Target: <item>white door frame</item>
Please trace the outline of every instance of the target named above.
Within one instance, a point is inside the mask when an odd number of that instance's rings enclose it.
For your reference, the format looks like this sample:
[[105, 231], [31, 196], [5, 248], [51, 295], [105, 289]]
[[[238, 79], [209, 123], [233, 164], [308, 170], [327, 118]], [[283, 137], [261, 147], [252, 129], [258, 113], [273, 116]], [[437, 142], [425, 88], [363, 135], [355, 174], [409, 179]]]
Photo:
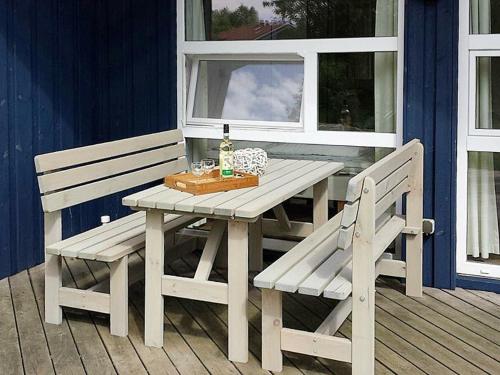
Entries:
[[468, 165], [468, 151], [500, 152], [500, 130], [475, 129], [475, 92], [476, 88], [475, 65], [477, 56], [500, 56], [500, 35], [470, 35], [469, 0], [460, 0], [459, 21], [459, 40], [458, 89], [458, 120], [457, 143], [457, 188], [456, 231], [457, 235], [456, 262], [457, 273], [469, 275], [496, 278], [500, 278], [500, 266], [484, 263], [467, 261], [467, 187]]

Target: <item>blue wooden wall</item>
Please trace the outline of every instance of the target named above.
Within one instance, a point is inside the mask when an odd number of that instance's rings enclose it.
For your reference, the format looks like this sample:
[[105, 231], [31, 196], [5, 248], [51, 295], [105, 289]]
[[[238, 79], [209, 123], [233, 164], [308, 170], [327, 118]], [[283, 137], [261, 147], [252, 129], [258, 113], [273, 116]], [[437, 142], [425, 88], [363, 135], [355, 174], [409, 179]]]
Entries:
[[[43, 261], [41, 208], [33, 163], [33, 155], [167, 129], [175, 126], [175, 34], [175, 2], [167, 0], [0, 0], [0, 260], [0, 279], [8, 275]], [[98, 225], [100, 215], [107, 214], [116, 217], [126, 212], [117, 196], [65, 211], [65, 234]]]
[[426, 285], [444, 288], [454, 288], [456, 279], [455, 255], [456, 159], [457, 102], [458, 54], [458, 0], [406, 0], [405, 39], [405, 76], [404, 137], [406, 141], [416, 138], [421, 139], [425, 147], [424, 176], [424, 216], [436, 220], [436, 233], [424, 240], [424, 281]]

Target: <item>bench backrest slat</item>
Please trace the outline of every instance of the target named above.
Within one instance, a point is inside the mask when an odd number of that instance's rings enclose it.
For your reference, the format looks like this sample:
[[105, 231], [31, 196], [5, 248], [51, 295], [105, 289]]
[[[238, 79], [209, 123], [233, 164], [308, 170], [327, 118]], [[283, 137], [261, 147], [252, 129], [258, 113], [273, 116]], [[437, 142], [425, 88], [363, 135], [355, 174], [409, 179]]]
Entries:
[[351, 179], [349, 182], [346, 195], [346, 203], [342, 218], [339, 239], [339, 248], [344, 249], [349, 248], [352, 244], [355, 233], [356, 221], [359, 214], [360, 201], [364, 182], [367, 177], [371, 178], [375, 184], [375, 213], [376, 227], [378, 228], [382, 217], [393, 205], [393, 204], [412, 188], [412, 173], [415, 169], [414, 158], [421, 150], [422, 146], [418, 140], [413, 140], [395, 151]]
[[66, 168], [110, 158], [117, 157], [154, 148], [176, 143], [183, 142], [182, 130], [171, 130], [168, 131], [99, 144], [76, 148], [35, 156], [35, 164], [37, 173], [44, 173], [55, 170]]
[[385, 157], [354, 177], [349, 182], [346, 197], [346, 201], [353, 202], [360, 198], [365, 177], [371, 177], [377, 185], [389, 175], [405, 164], [409, 160], [408, 156], [416, 146], [420, 144], [419, 140], [414, 139]]
[[379, 201], [404, 180], [406, 178], [410, 175], [412, 165], [410, 160], [396, 170], [390, 175], [385, 179], [378, 183], [376, 187], [376, 198], [377, 202]]
[[393, 189], [389, 192], [381, 199], [376, 203], [375, 208], [375, 218], [377, 219], [386, 211], [393, 206], [394, 203], [404, 194], [410, 191], [409, 177], [407, 177], [402, 181]]
[[169, 174], [177, 173], [188, 169], [185, 148], [181, 130], [174, 130], [144, 136], [78, 148], [37, 156], [35, 160], [37, 171], [43, 209], [47, 212], [52, 212], [158, 180]]
[[105, 178], [154, 165], [185, 156], [185, 147], [183, 143], [170, 146], [164, 147], [130, 155], [114, 159], [107, 160], [74, 168], [57, 171], [53, 173], [40, 175], [38, 178], [40, 193], [47, 193], [62, 189]]

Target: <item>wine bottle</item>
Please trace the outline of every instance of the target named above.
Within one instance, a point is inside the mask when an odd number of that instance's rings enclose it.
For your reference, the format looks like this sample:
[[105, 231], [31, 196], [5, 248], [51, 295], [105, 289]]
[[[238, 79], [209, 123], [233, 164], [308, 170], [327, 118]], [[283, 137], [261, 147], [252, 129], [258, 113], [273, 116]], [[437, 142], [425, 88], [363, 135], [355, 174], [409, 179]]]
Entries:
[[219, 163], [220, 173], [221, 177], [225, 178], [229, 178], [234, 176], [234, 147], [232, 143], [229, 138], [229, 125], [224, 123], [224, 130], [223, 139], [220, 145], [219, 150]]

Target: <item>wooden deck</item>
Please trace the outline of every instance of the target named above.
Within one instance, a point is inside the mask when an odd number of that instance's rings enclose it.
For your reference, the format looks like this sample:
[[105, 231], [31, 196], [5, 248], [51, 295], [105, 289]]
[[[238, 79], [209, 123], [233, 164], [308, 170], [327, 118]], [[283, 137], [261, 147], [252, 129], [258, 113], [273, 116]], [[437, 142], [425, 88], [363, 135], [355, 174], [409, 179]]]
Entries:
[[[170, 298], [166, 300], [164, 349], [146, 348], [143, 343], [143, 282], [131, 285], [129, 311], [129, 338], [110, 337], [107, 316], [65, 309], [63, 325], [59, 326], [43, 324], [43, 266], [39, 266], [0, 281], [0, 374], [146, 374], [256, 374], [267, 373], [260, 368], [260, 292], [251, 286], [249, 294], [250, 342], [251, 355], [248, 364], [231, 363], [227, 359], [227, 306]], [[376, 369], [378, 374], [500, 374], [500, 295], [458, 289], [454, 291], [426, 289], [423, 299], [406, 298], [398, 281], [382, 280], [378, 286], [376, 316]], [[304, 296], [286, 295], [284, 299], [286, 327], [314, 330], [331, 309], [332, 301]], [[291, 354], [285, 361], [284, 374], [350, 374], [350, 365]], [[68, 260], [64, 272], [65, 283], [76, 283], [78, 287], [88, 287], [106, 278], [108, 271], [106, 265], [78, 260]], [[186, 275], [193, 274], [197, 259], [194, 255], [172, 263], [169, 273]], [[340, 335], [350, 336], [350, 320], [340, 330]], [[225, 278], [224, 273], [213, 273], [212, 279]], [[142, 259], [136, 254], [131, 263], [141, 264]]]

